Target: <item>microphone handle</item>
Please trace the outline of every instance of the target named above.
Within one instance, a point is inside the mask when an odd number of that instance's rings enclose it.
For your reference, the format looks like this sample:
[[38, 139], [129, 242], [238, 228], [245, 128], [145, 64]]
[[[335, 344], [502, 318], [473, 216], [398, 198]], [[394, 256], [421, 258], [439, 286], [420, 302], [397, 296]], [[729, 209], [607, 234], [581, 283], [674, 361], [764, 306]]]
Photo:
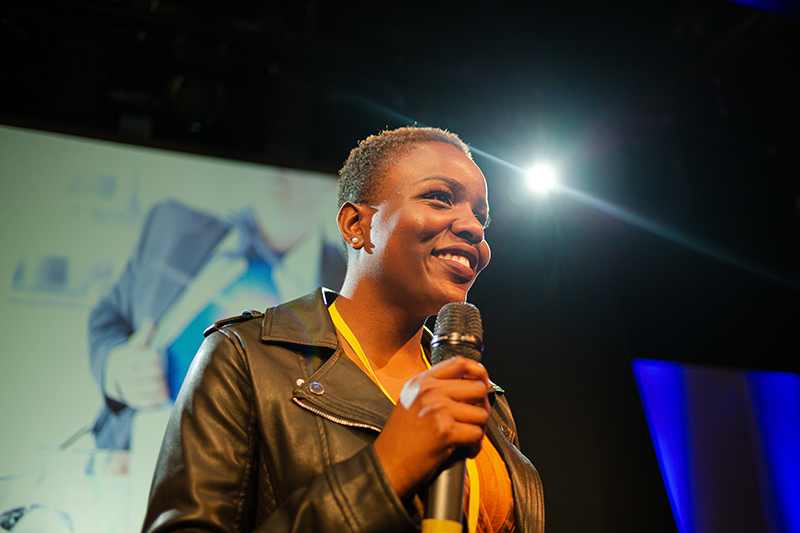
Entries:
[[[466, 466], [466, 449], [457, 449], [443, 466], [441, 470], [429, 487], [428, 500], [422, 525], [422, 533], [462, 533], [464, 514], [463, 504], [465, 488]], [[474, 305], [463, 302], [451, 302], [442, 307], [438, 313], [431, 343], [432, 362], [436, 363], [460, 355], [479, 362], [483, 349], [481, 317], [479, 311]]]
[[422, 524], [422, 533], [462, 533], [463, 499], [465, 485], [466, 465], [466, 460], [462, 454], [456, 453], [457, 459], [449, 461], [430, 486], [425, 515]]

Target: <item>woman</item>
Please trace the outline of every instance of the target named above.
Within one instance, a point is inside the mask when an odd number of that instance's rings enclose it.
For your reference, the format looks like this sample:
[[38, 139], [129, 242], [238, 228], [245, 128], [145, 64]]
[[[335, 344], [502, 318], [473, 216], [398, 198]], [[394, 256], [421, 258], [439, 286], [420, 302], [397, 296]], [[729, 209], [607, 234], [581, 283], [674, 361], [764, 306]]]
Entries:
[[540, 476], [516, 447], [515, 427], [501, 389], [490, 383], [484, 366], [459, 357], [428, 367], [430, 333], [423, 327], [426, 318], [451, 301], [465, 301], [468, 289], [491, 256], [483, 234], [489, 219], [485, 179], [459, 137], [437, 129], [407, 127], [369, 137], [353, 150], [340, 173], [338, 227], [347, 246], [348, 269], [340, 295], [324, 290], [264, 312], [218, 323], [199, 351], [176, 403], [156, 470], [144, 530], [151, 532], [182, 530], [243, 531], [413, 531], [419, 527], [423, 489], [456, 448], [467, 448], [475, 459], [468, 484], [473, 494], [469, 530], [543, 532], [543, 508]]

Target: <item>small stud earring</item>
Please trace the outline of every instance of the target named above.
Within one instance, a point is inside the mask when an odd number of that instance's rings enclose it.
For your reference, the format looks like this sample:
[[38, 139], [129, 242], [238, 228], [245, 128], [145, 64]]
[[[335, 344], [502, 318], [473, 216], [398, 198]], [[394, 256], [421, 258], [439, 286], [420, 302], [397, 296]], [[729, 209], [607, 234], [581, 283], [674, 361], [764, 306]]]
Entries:
[[356, 243], [357, 243], [359, 239], [357, 237], [353, 237], [352, 239], [351, 237], [351, 242], [355, 244]]

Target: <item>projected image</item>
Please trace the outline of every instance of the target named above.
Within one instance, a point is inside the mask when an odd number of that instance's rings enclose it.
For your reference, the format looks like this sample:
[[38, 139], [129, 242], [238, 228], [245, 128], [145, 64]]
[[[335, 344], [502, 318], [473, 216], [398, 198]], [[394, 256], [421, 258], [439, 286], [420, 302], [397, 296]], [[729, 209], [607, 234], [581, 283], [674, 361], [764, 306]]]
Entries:
[[299, 297], [321, 285], [338, 290], [345, 271], [343, 251], [335, 224], [335, 181], [332, 176], [130, 147], [11, 128], [0, 128], [0, 170], [8, 183], [0, 214], [5, 232], [1, 275], [0, 393], [3, 399], [0, 474], [0, 526], [8, 530], [123, 532], [140, 530], [153, 469], [169, 412], [207, 328], [216, 321]]
[[[343, 277], [344, 264], [339, 245], [326, 242], [319, 233], [314, 214], [319, 196], [314, 189], [318, 183], [284, 179], [280, 192], [257, 208], [247, 207], [225, 219], [173, 201], [158, 204], [148, 213], [139, 241], [122, 275], [89, 316], [89, 336], [92, 371], [106, 398], [106, 406], [93, 428], [99, 448], [126, 449], [130, 446], [131, 419], [137, 410], [172, 406], [207, 327], [220, 319], [237, 315], [255, 303], [267, 307], [304, 294], [320, 284], [337, 287]], [[280, 216], [258, 214], [262, 210], [281, 211]], [[264, 219], [274, 221], [269, 226], [259, 222]]]

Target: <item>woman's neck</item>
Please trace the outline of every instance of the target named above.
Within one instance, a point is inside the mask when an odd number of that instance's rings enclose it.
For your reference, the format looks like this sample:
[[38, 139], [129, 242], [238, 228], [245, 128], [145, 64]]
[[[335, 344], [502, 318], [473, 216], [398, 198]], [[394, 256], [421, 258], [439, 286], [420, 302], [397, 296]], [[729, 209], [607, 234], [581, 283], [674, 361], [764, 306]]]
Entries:
[[420, 346], [425, 317], [411, 316], [408, 311], [400, 306], [394, 306], [383, 298], [372, 297], [372, 292], [343, 289], [342, 294], [336, 299], [336, 308], [355, 336], [371, 363], [378, 368], [399, 365], [403, 366], [402, 361], [413, 362], [415, 369], [420, 359]]

